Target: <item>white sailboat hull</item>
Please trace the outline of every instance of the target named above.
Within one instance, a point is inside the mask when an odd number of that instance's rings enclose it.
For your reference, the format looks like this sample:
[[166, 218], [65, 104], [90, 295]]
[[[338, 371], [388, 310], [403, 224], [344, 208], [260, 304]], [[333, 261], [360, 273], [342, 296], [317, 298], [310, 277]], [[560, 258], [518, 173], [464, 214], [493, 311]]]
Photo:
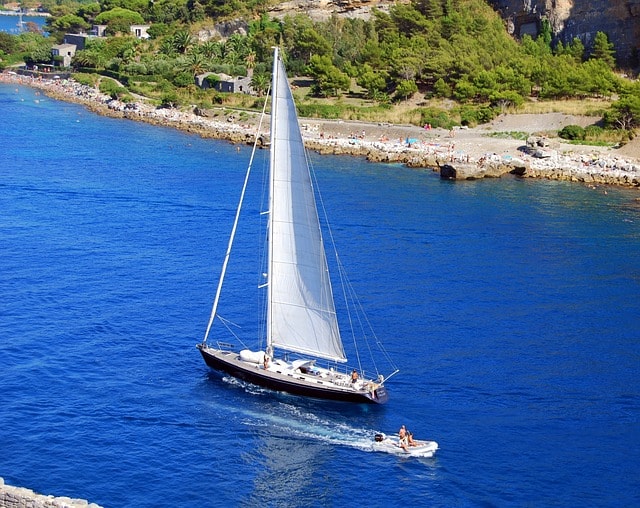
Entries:
[[[240, 353], [227, 350], [212, 348], [199, 344], [198, 347], [207, 365], [214, 369], [228, 374], [232, 376], [263, 387], [292, 394], [322, 399], [349, 402], [384, 404], [388, 398], [384, 385], [369, 381], [359, 381], [353, 384], [348, 375], [317, 367], [307, 369], [304, 362], [286, 362], [282, 360], [275, 360], [265, 369], [263, 364], [241, 359]], [[314, 364], [310, 360], [307, 365]]]

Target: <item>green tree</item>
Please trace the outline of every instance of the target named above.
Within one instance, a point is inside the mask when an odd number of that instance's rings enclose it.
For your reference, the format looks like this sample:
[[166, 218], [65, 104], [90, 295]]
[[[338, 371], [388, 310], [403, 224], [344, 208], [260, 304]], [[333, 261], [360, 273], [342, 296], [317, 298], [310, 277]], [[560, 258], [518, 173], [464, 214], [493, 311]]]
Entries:
[[455, 99], [461, 102], [466, 102], [472, 100], [475, 96], [477, 92], [475, 86], [465, 78], [457, 82], [453, 91], [453, 95]]
[[393, 54], [391, 67], [394, 74], [402, 80], [414, 80], [421, 72], [423, 65], [423, 61], [420, 57], [416, 55], [416, 51], [409, 49], [408, 50], [400, 49]]
[[573, 57], [576, 62], [580, 63], [584, 60], [585, 48], [580, 38], [575, 37], [567, 47], [567, 52]]
[[433, 84], [433, 92], [436, 97], [446, 98], [451, 96], [451, 88], [441, 77]]
[[257, 73], [253, 75], [250, 83], [252, 87], [256, 92], [261, 98], [265, 94], [269, 87], [270, 81], [270, 76], [265, 73]]
[[19, 52], [24, 54], [24, 59], [26, 64], [31, 65], [41, 63], [49, 63], [52, 61], [51, 46], [51, 41], [46, 37], [40, 34], [28, 32], [17, 35], [16, 50]]
[[409, 99], [411, 97], [419, 90], [415, 81], [406, 79], [401, 81], [396, 88], [395, 93], [395, 98], [400, 101]]
[[73, 66], [78, 67], [104, 68], [110, 58], [105, 50], [106, 46], [105, 40], [101, 38], [88, 39], [84, 50], [78, 51], [73, 58]]
[[17, 46], [17, 42], [15, 36], [5, 32], [0, 32], [0, 53], [11, 54], [14, 52]]
[[622, 98], [615, 102], [605, 114], [604, 119], [606, 125], [618, 129], [631, 131], [640, 127], [640, 96], [634, 95], [630, 95]]
[[328, 56], [323, 56], [313, 55], [311, 59], [308, 70], [315, 81], [313, 88], [315, 94], [321, 96], [337, 96], [340, 90], [348, 90], [350, 86], [350, 79], [346, 74], [342, 72], [333, 64]]
[[196, 52], [191, 52], [185, 57], [181, 57], [184, 59], [180, 61], [179, 68], [190, 73], [191, 75], [195, 76], [203, 73], [209, 69], [206, 58], [200, 53]]
[[588, 94], [598, 96], [610, 97], [616, 89], [617, 85], [617, 81], [615, 76], [611, 71], [607, 63], [599, 59], [593, 59], [582, 63], [580, 67], [583, 74], [584, 91]]
[[108, 32], [112, 35], [119, 33], [129, 33], [130, 25], [143, 24], [144, 20], [140, 14], [136, 12], [118, 7], [103, 12], [96, 17], [96, 23], [103, 24], [108, 26]]
[[100, 14], [101, 10], [102, 10], [99, 3], [95, 2], [96, 3], [92, 3], [80, 5], [77, 11], [77, 15], [81, 17], [86, 21], [90, 23], [94, 21], [96, 17]]
[[357, 84], [367, 90], [367, 96], [370, 98], [374, 98], [377, 94], [386, 90], [387, 88], [388, 75], [386, 72], [376, 71], [371, 68], [368, 64], [365, 64], [361, 74], [356, 81]]
[[188, 30], [183, 29], [176, 32], [173, 36], [171, 40], [172, 47], [176, 52], [181, 54], [185, 54], [192, 45], [194, 41], [193, 37]]
[[186, 21], [189, 15], [189, 13], [186, 0], [155, 0], [151, 2], [147, 11], [148, 20], [154, 23], [161, 23], [170, 24], [179, 20]]
[[102, 11], [107, 11], [119, 8], [126, 10], [133, 11], [141, 14], [147, 11], [149, 4], [149, 0], [100, 0], [100, 6]]
[[480, 72], [473, 78], [472, 82], [476, 91], [476, 97], [483, 101], [489, 100], [489, 97], [497, 93], [499, 89], [497, 77], [496, 73], [492, 71], [486, 71], [484, 70]]
[[544, 52], [551, 52], [551, 44], [553, 35], [551, 25], [548, 19], [542, 19], [541, 24], [541, 28], [540, 33], [536, 39], [541, 41], [539, 43], [548, 49]]
[[499, 109], [501, 113], [505, 113], [508, 109], [512, 108], [516, 108], [522, 105], [525, 99], [515, 91], [502, 91], [500, 92], [494, 92], [489, 98], [491, 104]]
[[209, 40], [197, 46], [197, 51], [201, 53], [205, 58], [213, 60], [215, 59], [219, 59], [221, 55], [221, 45], [217, 41]]
[[441, 0], [414, 0], [414, 4], [417, 10], [423, 14], [426, 17], [430, 19], [440, 19], [444, 15], [444, 11], [443, 4]]
[[176, 91], [172, 89], [164, 91], [161, 96], [161, 106], [165, 108], [175, 108], [179, 106], [180, 102]]
[[52, 33], [58, 33], [62, 34], [69, 33], [79, 33], [89, 29], [90, 27], [89, 23], [79, 16], [71, 14], [67, 14], [56, 19], [50, 25]]
[[593, 51], [591, 52], [590, 59], [602, 60], [612, 70], [615, 66], [615, 51], [612, 43], [610, 43], [607, 35], [603, 32], [598, 31], [594, 39]]

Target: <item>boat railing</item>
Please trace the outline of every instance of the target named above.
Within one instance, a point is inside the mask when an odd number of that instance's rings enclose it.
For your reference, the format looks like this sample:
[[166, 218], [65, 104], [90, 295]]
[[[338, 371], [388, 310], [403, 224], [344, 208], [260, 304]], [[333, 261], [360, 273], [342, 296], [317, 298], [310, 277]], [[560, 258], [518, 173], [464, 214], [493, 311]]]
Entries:
[[234, 344], [229, 343], [221, 341], [217, 341], [216, 344], [218, 349], [222, 350], [226, 350], [235, 351], [236, 347]]

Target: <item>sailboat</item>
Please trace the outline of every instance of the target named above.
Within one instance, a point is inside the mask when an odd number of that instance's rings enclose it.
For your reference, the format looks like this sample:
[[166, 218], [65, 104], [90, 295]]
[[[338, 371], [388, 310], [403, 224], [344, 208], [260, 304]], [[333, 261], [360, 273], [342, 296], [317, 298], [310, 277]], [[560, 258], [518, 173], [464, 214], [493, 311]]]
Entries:
[[269, 158], [269, 209], [267, 213], [267, 269], [266, 278], [267, 303], [265, 312], [266, 346], [263, 350], [239, 349], [226, 342], [218, 342], [215, 347], [208, 343], [213, 321], [218, 317], [218, 309], [222, 287], [236, 231], [251, 167], [250, 163], [245, 180], [205, 336], [197, 346], [209, 367], [256, 385], [301, 396], [357, 403], [384, 403], [389, 399], [384, 382], [399, 371], [394, 369], [387, 377], [380, 374], [368, 378], [364, 369], [341, 368], [347, 361], [339, 327], [310, 169], [300, 129], [293, 97], [279, 49], [275, 47], [271, 89], [270, 149]]

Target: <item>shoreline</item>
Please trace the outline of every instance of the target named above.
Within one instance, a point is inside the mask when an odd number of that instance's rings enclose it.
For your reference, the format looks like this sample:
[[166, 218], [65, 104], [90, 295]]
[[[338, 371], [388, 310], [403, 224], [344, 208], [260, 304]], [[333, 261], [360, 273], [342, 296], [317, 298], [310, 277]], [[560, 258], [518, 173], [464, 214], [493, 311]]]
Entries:
[[[411, 167], [440, 171], [442, 177], [459, 180], [473, 180], [483, 178], [496, 178], [510, 174], [519, 177], [571, 181], [594, 186], [598, 184], [640, 188], [640, 158], [626, 157], [615, 154], [611, 148], [571, 145], [554, 140], [544, 142], [545, 148], [539, 149], [532, 140], [542, 141], [540, 137], [532, 136], [525, 147], [524, 141], [490, 135], [519, 129], [509, 129], [507, 123], [520, 115], [508, 115], [498, 119], [491, 124], [470, 129], [460, 128], [449, 131], [414, 126], [299, 118], [306, 147], [321, 154], [360, 156], [371, 162], [396, 163]], [[82, 85], [72, 80], [48, 80], [4, 72], [0, 76], [0, 83], [22, 85], [39, 89], [52, 98], [81, 104], [97, 114], [118, 118], [124, 118], [174, 128], [209, 138], [244, 144], [254, 144], [260, 112], [248, 113], [240, 121], [237, 111], [224, 108], [186, 112], [175, 109], [157, 108], [141, 101], [127, 104], [113, 99], [86, 85]], [[524, 118], [530, 134], [535, 134], [535, 127], [540, 127], [530, 118]], [[263, 145], [267, 143], [268, 133], [259, 137]], [[558, 114], [559, 120], [568, 120], [568, 116]]]
[[5, 483], [4, 479], [0, 476], [0, 508], [17, 508], [21, 507], [38, 508], [102, 508], [101, 506], [83, 499], [71, 498], [64, 496], [45, 495], [37, 493], [31, 489], [9, 485]]

